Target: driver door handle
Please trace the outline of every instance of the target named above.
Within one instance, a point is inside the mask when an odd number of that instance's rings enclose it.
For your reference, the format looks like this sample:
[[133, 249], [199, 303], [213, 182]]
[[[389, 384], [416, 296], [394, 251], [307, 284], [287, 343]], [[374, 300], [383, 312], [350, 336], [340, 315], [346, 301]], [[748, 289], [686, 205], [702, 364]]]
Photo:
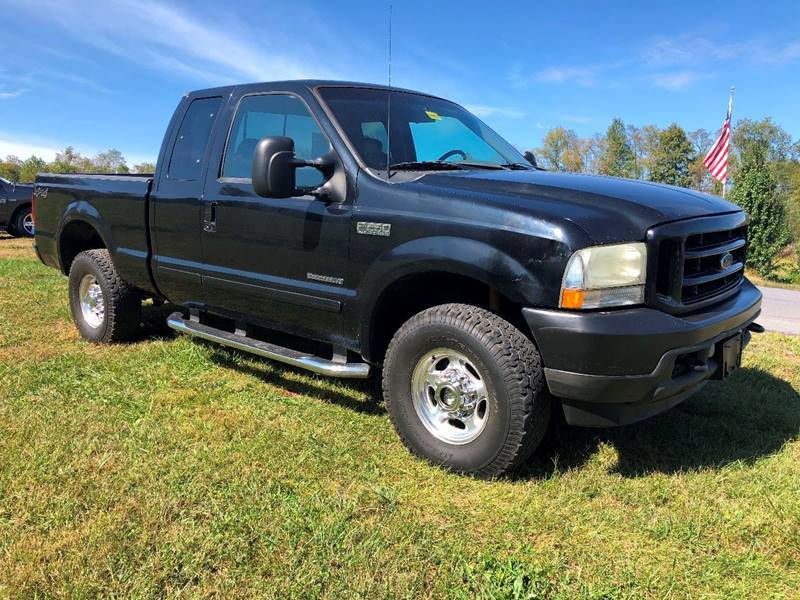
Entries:
[[210, 233], [216, 232], [216, 219], [218, 202], [213, 201], [205, 203], [204, 210], [203, 231]]

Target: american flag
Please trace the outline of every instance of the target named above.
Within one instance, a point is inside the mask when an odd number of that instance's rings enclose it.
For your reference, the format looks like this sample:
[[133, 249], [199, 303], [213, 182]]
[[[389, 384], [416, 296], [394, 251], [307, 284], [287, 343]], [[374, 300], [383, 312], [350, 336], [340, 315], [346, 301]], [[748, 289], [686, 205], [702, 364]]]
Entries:
[[727, 115], [718, 137], [704, 159], [704, 165], [713, 177], [724, 184], [726, 180], [727, 174], [728, 158], [730, 142], [730, 126], [732, 103], [732, 94], [729, 102]]

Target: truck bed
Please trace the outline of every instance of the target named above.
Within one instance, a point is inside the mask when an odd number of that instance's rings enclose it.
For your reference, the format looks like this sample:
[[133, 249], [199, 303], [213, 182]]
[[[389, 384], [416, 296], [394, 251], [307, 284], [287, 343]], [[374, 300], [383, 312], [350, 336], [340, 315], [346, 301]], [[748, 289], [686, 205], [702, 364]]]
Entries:
[[64, 264], [62, 253], [69, 254], [57, 247], [58, 232], [67, 227], [81, 227], [88, 225], [95, 229], [112, 255], [114, 262], [122, 276], [131, 283], [146, 290], [153, 288], [149, 270], [148, 204], [153, 175], [147, 174], [62, 174], [44, 173], [37, 175], [36, 184], [37, 191], [35, 203], [37, 238], [37, 251], [44, 263], [68, 272], [69, 265]]

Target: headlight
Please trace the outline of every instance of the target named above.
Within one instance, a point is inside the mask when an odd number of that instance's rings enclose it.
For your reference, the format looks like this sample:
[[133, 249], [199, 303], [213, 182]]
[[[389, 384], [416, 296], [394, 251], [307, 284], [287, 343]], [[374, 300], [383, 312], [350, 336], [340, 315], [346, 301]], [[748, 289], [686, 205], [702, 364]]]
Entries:
[[571, 309], [582, 309], [639, 304], [644, 301], [644, 295], [647, 259], [647, 252], [645, 243], [627, 243], [621, 244], [586, 248], [576, 251], [569, 260], [563, 277], [559, 307]]

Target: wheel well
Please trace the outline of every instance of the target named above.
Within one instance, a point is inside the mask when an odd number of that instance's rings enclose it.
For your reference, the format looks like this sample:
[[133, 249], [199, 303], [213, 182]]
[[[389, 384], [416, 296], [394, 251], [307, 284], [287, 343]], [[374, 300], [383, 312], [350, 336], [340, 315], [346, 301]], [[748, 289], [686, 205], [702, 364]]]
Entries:
[[402, 324], [418, 312], [437, 305], [457, 302], [485, 308], [501, 316], [527, 334], [528, 330], [524, 323], [521, 311], [522, 305], [509, 299], [490, 286], [473, 278], [445, 272], [430, 272], [404, 277], [390, 285], [381, 295], [372, 316], [370, 329], [369, 360], [377, 362], [382, 361], [387, 347], [392, 337]]
[[106, 248], [106, 246], [96, 229], [84, 221], [72, 221], [65, 226], [62, 231], [59, 240], [59, 253], [61, 260], [61, 266], [64, 274], [68, 274], [72, 263], [77, 255], [85, 250]]

